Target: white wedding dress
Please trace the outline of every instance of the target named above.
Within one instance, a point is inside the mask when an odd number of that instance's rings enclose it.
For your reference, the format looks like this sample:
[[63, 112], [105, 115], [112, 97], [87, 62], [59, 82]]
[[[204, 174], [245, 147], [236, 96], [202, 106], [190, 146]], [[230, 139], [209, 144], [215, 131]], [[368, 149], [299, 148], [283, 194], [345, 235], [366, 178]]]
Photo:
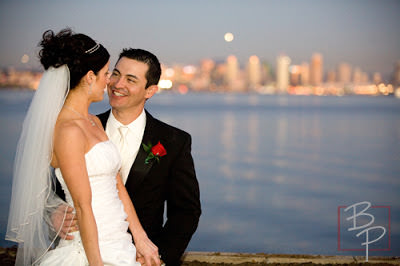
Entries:
[[[136, 249], [132, 242], [132, 237], [127, 231], [128, 227], [127, 216], [125, 212], [116, 187], [116, 176], [121, 166], [121, 159], [117, 147], [109, 140], [97, 143], [85, 156], [88, 175], [92, 192], [92, 207], [97, 226], [100, 251], [104, 265], [113, 265], [117, 266], [130, 265], [140, 265], [136, 260]], [[88, 263], [81, 240], [79, 232], [74, 232], [74, 240], [61, 240], [56, 248], [48, 252], [44, 257], [40, 265], [88, 265]], [[60, 169], [55, 170], [57, 178], [60, 182], [65, 193], [67, 203], [73, 206], [72, 198], [62, 177]]]

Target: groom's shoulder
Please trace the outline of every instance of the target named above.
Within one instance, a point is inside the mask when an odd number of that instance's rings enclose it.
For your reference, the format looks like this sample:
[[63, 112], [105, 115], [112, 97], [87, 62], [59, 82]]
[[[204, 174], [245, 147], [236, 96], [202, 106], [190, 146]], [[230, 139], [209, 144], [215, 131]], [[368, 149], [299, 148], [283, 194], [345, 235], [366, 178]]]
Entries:
[[159, 130], [164, 136], [173, 137], [171, 138], [185, 139], [189, 138], [190, 139], [191, 137], [189, 133], [181, 129], [160, 120], [152, 116], [148, 113], [147, 114], [150, 119], [151, 119], [153, 124], [155, 128], [155, 130]]
[[98, 119], [108, 119], [108, 118], [110, 114], [111, 109], [108, 110], [102, 113], [95, 115], [98, 117], [100, 118]]
[[107, 121], [110, 114], [111, 109], [110, 109], [105, 112], [98, 114], [97, 115], [97, 116], [100, 120], [104, 128], [106, 127]]

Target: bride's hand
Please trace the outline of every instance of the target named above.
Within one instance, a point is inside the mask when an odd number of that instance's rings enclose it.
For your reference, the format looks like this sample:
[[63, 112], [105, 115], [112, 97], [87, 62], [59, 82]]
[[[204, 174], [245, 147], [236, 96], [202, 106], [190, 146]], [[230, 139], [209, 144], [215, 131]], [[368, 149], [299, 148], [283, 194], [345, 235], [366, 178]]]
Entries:
[[157, 266], [161, 265], [160, 257], [158, 252], [158, 248], [146, 235], [144, 236], [143, 236], [139, 239], [135, 239], [135, 244], [137, 252], [137, 261], [146, 266], [157, 265]]
[[[74, 215], [74, 210], [72, 207], [65, 205], [60, 205], [52, 214], [51, 216], [52, 224], [57, 233], [58, 232], [59, 232], [59, 236], [64, 239], [69, 240], [73, 240], [74, 236], [68, 234], [75, 231], [78, 231], [77, 220], [75, 213]], [[64, 215], [65, 215], [65, 219], [64, 220]]]

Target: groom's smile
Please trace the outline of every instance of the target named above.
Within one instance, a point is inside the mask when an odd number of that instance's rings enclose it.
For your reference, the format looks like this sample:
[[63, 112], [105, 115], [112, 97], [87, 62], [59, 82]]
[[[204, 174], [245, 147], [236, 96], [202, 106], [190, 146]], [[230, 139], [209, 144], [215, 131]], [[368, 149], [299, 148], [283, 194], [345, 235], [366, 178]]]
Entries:
[[117, 96], [118, 97], [123, 97], [128, 95], [128, 93], [126, 92], [122, 92], [121, 90], [111, 89], [113, 95]]

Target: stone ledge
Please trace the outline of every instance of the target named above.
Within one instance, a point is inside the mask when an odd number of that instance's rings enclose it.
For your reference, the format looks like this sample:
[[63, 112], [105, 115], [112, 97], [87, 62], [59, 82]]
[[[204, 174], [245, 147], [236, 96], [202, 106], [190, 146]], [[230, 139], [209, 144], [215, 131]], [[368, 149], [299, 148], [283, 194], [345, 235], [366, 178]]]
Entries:
[[14, 265], [15, 261], [16, 253], [16, 247], [4, 248], [0, 247], [0, 265], [5, 266], [9, 266]]
[[400, 257], [378, 257], [370, 256], [367, 264], [364, 257], [342, 256], [307, 255], [275, 254], [253, 253], [233, 253], [211, 252], [186, 252], [183, 258], [183, 265], [231, 265], [315, 265], [391, 265], [400, 265]]
[[[231, 265], [236, 266], [269, 265], [400, 265], [400, 257], [380, 257], [370, 256], [367, 264], [364, 257], [340, 256], [308, 255], [275, 254], [255, 253], [233, 253], [211, 252], [194, 252], [186, 252], [183, 258], [183, 266], [226, 266]], [[14, 265], [16, 253], [16, 247], [2, 248], [0, 246], [0, 266], [10, 266]]]

